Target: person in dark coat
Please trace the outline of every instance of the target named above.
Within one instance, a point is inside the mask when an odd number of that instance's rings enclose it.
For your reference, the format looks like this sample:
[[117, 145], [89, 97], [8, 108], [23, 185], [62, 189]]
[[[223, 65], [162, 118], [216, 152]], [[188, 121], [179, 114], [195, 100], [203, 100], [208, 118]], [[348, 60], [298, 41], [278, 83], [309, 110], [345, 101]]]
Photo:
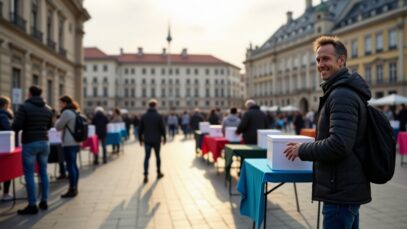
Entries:
[[[9, 98], [4, 96], [0, 96], [0, 131], [12, 131], [11, 124], [12, 126], [13, 115], [11, 109], [10, 110], [11, 103]], [[2, 200], [4, 201], [13, 199], [13, 196], [9, 194], [9, 191], [11, 182], [10, 180], [3, 182], [3, 193]]]
[[259, 106], [257, 105], [256, 105], [255, 101], [250, 99], [246, 101], [245, 105], [248, 110], [247, 111], [243, 116], [243, 117], [236, 131], [236, 134], [241, 134], [242, 132], [243, 136], [244, 144], [253, 144], [253, 145], [257, 144], [257, 130], [260, 129], [268, 129], [269, 125], [268, 123], [268, 119], [265, 113], [261, 111]]
[[399, 124], [399, 131], [406, 131], [407, 117], [407, 110], [404, 104], [402, 104], [401, 107], [401, 109], [397, 115], [397, 119], [398, 119], [400, 123]]
[[157, 170], [157, 179], [161, 179], [164, 175], [161, 171], [161, 163], [160, 154], [161, 140], [165, 145], [166, 141], [166, 131], [163, 118], [157, 111], [156, 108], [158, 102], [154, 99], [149, 101], [149, 108], [145, 114], [141, 117], [139, 129], [139, 140], [141, 147], [144, 143], [145, 149], [144, 172], [144, 178], [143, 183], [148, 183], [148, 175], [149, 161], [151, 154], [151, 150], [153, 147], [155, 154], [156, 158]]
[[[106, 144], [107, 130], [107, 126], [109, 122], [109, 120], [105, 114], [104, 113], [104, 109], [101, 107], [96, 107], [95, 110], [95, 114], [92, 119], [92, 125], [94, 125], [96, 134], [102, 147], [103, 159], [103, 161], [104, 165], [107, 161], [106, 152]], [[94, 155], [94, 164], [98, 164], [98, 155]]]
[[123, 121], [125, 124], [126, 132], [127, 134], [126, 139], [127, 141], [130, 137], [130, 131], [132, 123], [132, 121], [128, 113], [124, 113], [123, 116]]
[[197, 130], [199, 130], [199, 122], [203, 122], [204, 121], [204, 117], [200, 114], [200, 111], [197, 107], [194, 111], [194, 112], [190, 119], [190, 127], [192, 131], [193, 132]]
[[17, 133], [22, 129], [22, 160], [28, 198], [28, 206], [25, 208], [17, 211], [18, 214], [23, 215], [37, 214], [38, 210], [36, 198], [37, 197], [36, 192], [34, 174], [34, 164], [35, 160], [38, 164], [41, 183], [41, 200], [39, 204], [39, 208], [44, 210], [48, 209], [48, 203], [47, 205], [49, 182], [47, 172], [47, 162], [50, 148], [48, 138], [48, 131], [52, 126], [52, 112], [50, 107], [46, 104], [44, 99], [41, 97], [42, 89], [36, 86], [31, 86], [29, 89], [29, 97], [24, 104], [20, 105], [11, 128]]
[[362, 77], [357, 73], [350, 73], [346, 67], [347, 51], [343, 43], [336, 37], [323, 36], [314, 41], [314, 49], [316, 53], [317, 68], [323, 81], [321, 85], [324, 94], [321, 98], [318, 111], [319, 115], [317, 127], [317, 136], [315, 142], [302, 144], [290, 143], [284, 152], [289, 160], [293, 160], [298, 157], [304, 161], [313, 161], [313, 171], [312, 200], [323, 201], [323, 228], [359, 228], [359, 209], [361, 204], [365, 204], [371, 201], [371, 192], [370, 183], [366, 177], [361, 162], [357, 156], [358, 152], [363, 152], [367, 150], [365, 141], [367, 120], [367, 109], [365, 104], [371, 97], [370, 89]]
[[301, 130], [301, 129], [305, 127], [305, 122], [303, 118], [303, 114], [302, 116], [301, 112], [297, 111], [295, 117], [293, 124], [294, 126], [296, 136], [297, 135], [299, 135]]
[[211, 125], [220, 125], [219, 115], [217, 114], [215, 109], [211, 110], [208, 120], [208, 121], [210, 124]]

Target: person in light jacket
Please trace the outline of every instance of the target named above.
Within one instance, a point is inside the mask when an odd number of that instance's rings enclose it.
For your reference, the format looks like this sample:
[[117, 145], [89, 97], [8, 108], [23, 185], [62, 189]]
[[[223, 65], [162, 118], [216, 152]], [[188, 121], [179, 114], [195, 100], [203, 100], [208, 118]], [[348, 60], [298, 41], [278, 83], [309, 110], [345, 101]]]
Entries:
[[60, 197], [63, 198], [70, 198], [75, 197], [78, 193], [78, 187], [79, 175], [80, 175], [77, 163], [77, 155], [80, 150], [80, 143], [76, 142], [72, 134], [75, 129], [75, 124], [77, 113], [79, 110], [79, 105], [69, 96], [66, 95], [59, 98], [59, 105], [61, 109], [61, 116], [59, 120], [55, 123], [55, 127], [58, 131], [62, 131], [62, 144], [68, 172], [69, 176], [69, 188], [67, 192]]

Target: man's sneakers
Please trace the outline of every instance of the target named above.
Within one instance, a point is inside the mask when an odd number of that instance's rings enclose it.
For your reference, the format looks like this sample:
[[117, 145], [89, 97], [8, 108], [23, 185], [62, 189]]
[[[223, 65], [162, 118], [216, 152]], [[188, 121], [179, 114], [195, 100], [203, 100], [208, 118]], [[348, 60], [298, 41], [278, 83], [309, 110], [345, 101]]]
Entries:
[[17, 211], [17, 213], [20, 215], [34, 215], [38, 213], [38, 209], [36, 205], [29, 205], [25, 208]]
[[61, 198], [73, 198], [73, 197], [77, 196], [78, 193], [77, 188], [69, 188], [69, 189], [65, 194], [61, 195]]
[[13, 196], [11, 194], [5, 193], [4, 193], [2, 197], [2, 201], [8, 201], [13, 200]]
[[[164, 174], [160, 172], [157, 174], [157, 180], [163, 178], [164, 176]], [[143, 181], [143, 182], [145, 185], [148, 181], [148, 176], [145, 175]]]
[[42, 210], [47, 210], [48, 208], [47, 202], [46, 201], [42, 201], [40, 202], [38, 207]]

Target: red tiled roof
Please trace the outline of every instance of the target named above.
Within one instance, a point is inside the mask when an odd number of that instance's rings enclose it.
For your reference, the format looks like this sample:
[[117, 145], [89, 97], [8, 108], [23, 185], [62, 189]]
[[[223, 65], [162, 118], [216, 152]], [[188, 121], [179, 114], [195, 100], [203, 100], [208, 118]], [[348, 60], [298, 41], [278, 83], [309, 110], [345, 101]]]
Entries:
[[96, 59], [114, 59], [121, 63], [147, 64], [164, 64], [168, 63], [168, 57], [170, 57], [170, 64], [200, 64], [221, 65], [225, 64], [233, 67], [237, 67], [227, 62], [221, 60], [211, 55], [188, 54], [184, 56], [180, 54], [171, 54], [170, 56], [161, 54], [153, 54], [145, 53], [141, 55], [137, 53], [125, 53], [118, 55], [107, 55], [99, 49], [95, 47], [89, 48], [84, 48], [84, 56], [85, 60]]

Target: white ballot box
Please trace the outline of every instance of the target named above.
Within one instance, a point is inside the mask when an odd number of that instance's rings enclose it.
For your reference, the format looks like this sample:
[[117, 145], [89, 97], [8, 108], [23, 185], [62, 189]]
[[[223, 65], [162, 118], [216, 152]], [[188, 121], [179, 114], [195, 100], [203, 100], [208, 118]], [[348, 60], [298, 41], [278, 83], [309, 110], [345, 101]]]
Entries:
[[235, 133], [237, 129], [237, 127], [225, 127], [225, 138], [230, 142], [241, 142], [241, 134], [238, 135]]
[[288, 160], [283, 152], [287, 147], [288, 142], [301, 143], [313, 142], [314, 138], [306, 136], [296, 135], [268, 135], [268, 139], [267, 155], [268, 165], [274, 170], [312, 170], [312, 162], [306, 161], [301, 161], [298, 157], [293, 161]]
[[93, 125], [88, 125], [88, 137], [91, 137], [95, 135], [95, 126]]
[[210, 125], [209, 130], [209, 136], [214, 137], [222, 137], [223, 135], [222, 130], [222, 126], [220, 125]]
[[267, 149], [267, 135], [280, 135], [282, 132], [280, 130], [276, 129], [260, 129], [258, 130], [257, 131], [257, 139], [258, 145], [260, 148]]
[[51, 128], [48, 132], [49, 142], [51, 144], [60, 144], [62, 143], [62, 139], [61, 132], [57, 131], [55, 128]]
[[109, 123], [107, 126], [107, 132], [110, 133], [115, 133], [120, 132], [120, 125], [117, 124], [119, 123]]
[[199, 122], [199, 129], [201, 132], [202, 133], [209, 133], [210, 123], [208, 122]]
[[15, 132], [13, 131], [0, 131], [0, 153], [9, 153], [15, 150]]

